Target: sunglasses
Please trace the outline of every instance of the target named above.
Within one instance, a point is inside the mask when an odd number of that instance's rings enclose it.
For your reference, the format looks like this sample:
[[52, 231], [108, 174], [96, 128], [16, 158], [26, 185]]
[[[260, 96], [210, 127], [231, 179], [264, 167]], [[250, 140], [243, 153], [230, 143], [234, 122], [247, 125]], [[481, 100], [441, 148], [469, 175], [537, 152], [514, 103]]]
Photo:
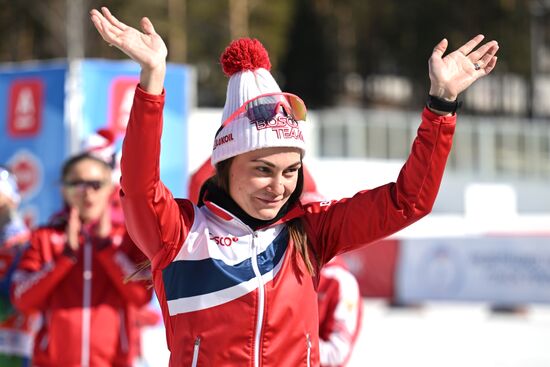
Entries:
[[83, 192], [90, 188], [97, 192], [99, 190], [108, 184], [107, 183], [106, 181], [96, 180], [74, 180], [72, 181], [67, 181], [63, 182], [63, 186], [64, 186], [70, 189], [74, 189]]
[[246, 118], [251, 121], [269, 121], [274, 118], [277, 114], [284, 114], [296, 121], [306, 121], [307, 110], [303, 101], [296, 95], [289, 93], [280, 92], [261, 95], [247, 101], [242, 105], [222, 123], [220, 129], [228, 125], [233, 121], [238, 120], [242, 118]]

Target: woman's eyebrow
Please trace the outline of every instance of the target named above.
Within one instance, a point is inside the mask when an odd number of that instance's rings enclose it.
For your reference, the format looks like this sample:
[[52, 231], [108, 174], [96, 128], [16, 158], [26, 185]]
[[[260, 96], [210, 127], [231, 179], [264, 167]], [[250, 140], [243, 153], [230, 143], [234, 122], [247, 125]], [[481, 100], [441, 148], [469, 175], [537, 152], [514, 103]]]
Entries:
[[[271, 162], [258, 158], [260, 159], [255, 159], [251, 160], [251, 162], [258, 163], [262, 163], [272, 168], [276, 168], [276, 165]], [[302, 162], [300, 161], [298, 161], [288, 166], [287, 168], [291, 168], [296, 166], [300, 166]]]

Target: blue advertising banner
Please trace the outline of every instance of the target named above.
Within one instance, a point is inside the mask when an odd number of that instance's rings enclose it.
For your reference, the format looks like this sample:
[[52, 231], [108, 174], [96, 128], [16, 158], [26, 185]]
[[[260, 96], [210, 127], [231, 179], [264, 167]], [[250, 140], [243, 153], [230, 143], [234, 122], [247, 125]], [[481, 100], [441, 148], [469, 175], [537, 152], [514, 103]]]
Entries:
[[415, 303], [432, 300], [469, 301], [478, 301], [501, 305], [520, 305], [532, 303], [550, 303], [550, 237], [477, 237], [475, 238], [451, 238], [411, 239], [402, 241], [398, 263], [396, 292], [398, 300], [405, 303]]
[[[120, 147], [128, 119], [135, 89], [139, 79], [139, 66], [132, 61], [86, 60], [81, 63], [80, 70], [83, 99], [83, 121], [81, 135], [85, 137], [101, 128], [107, 128], [117, 134], [117, 145]], [[185, 197], [187, 193], [187, 147], [185, 143], [187, 139], [187, 118], [190, 108], [189, 103], [190, 99], [191, 83], [190, 68], [182, 65], [168, 64], [165, 84], [166, 98], [164, 113], [164, 131], [162, 141], [161, 164], [161, 178], [176, 197]]]
[[64, 125], [65, 79], [67, 64], [62, 62], [15, 64], [0, 68], [0, 130], [0, 164], [8, 165], [17, 176], [22, 198], [21, 210], [27, 222], [33, 224], [44, 222], [50, 214], [59, 209], [61, 205], [59, 186], [59, 177], [60, 165], [67, 153], [67, 138]]
[[[0, 130], [0, 164], [9, 166], [16, 174], [22, 195], [21, 209], [29, 225], [43, 224], [54, 213], [63, 207], [59, 189], [59, 177], [62, 163], [71, 155], [82, 151], [86, 140], [100, 129], [108, 129], [115, 137], [115, 150], [120, 149], [139, 76], [139, 66], [131, 61], [93, 60], [80, 60], [69, 65], [65, 62], [35, 62], [0, 66]], [[187, 121], [190, 108], [191, 95], [194, 91], [191, 68], [183, 65], [168, 64], [165, 87], [166, 95], [161, 161], [161, 178], [177, 197], [185, 197], [187, 193]]]

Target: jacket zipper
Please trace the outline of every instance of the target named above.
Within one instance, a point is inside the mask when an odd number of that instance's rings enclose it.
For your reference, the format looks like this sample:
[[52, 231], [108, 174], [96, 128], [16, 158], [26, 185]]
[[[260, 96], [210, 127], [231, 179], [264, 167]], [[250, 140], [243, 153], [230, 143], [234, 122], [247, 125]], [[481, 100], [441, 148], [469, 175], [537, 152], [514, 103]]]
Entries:
[[255, 240], [258, 236], [256, 232], [254, 232], [252, 238], [252, 251], [253, 249], [252, 264], [253, 270], [257, 280], [258, 280], [258, 294], [259, 298], [258, 303], [258, 313], [255, 336], [254, 347], [254, 367], [260, 367], [260, 342], [262, 329], [264, 309], [265, 307], [265, 293], [263, 281], [259, 268], [257, 260], [258, 250], [256, 245]]
[[311, 344], [310, 333], [306, 334], [307, 348], [307, 367], [310, 367], [311, 365], [311, 350], [312, 342]]
[[251, 245], [253, 254], [252, 255], [252, 265], [255, 276], [258, 282], [258, 298], [259, 296], [258, 305], [258, 312], [254, 343], [254, 367], [260, 367], [260, 342], [262, 330], [263, 318], [265, 303], [265, 292], [263, 280], [259, 268], [257, 258], [258, 250], [254, 239], [258, 237], [258, 234], [238, 218], [233, 216], [234, 220], [241, 224], [245, 228], [249, 231], [252, 236], [252, 241]]
[[89, 367], [90, 363], [90, 331], [91, 313], [90, 315], [92, 276], [92, 244], [87, 240], [84, 244], [83, 274], [83, 278], [82, 321], [81, 355], [81, 367]]
[[121, 349], [124, 353], [128, 352], [128, 336], [126, 324], [125, 319], [125, 310], [123, 309], [119, 309], [120, 329], [119, 327], [120, 331], [119, 337]]
[[198, 362], [198, 357], [199, 353], [200, 345], [201, 340], [199, 336], [197, 336], [194, 343], [193, 356], [191, 367], [196, 367]]

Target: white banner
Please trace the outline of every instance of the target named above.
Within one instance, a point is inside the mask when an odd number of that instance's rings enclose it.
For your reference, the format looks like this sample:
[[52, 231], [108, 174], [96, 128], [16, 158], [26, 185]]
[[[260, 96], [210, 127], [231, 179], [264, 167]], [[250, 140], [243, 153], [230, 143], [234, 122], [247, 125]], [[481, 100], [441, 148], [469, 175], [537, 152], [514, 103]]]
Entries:
[[481, 237], [477, 238], [439, 238], [402, 240], [398, 260], [396, 282], [396, 300], [406, 303], [413, 303], [431, 300], [472, 301], [480, 301], [504, 305], [511, 305], [533, 303], [550, 303], [550, 237]]

